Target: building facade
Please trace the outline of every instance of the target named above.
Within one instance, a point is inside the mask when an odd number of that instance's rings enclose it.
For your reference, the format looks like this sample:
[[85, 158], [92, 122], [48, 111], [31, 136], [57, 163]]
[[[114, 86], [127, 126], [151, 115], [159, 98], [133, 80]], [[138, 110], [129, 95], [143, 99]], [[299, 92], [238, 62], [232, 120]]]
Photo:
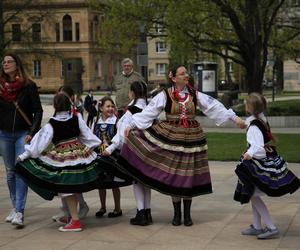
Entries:
[[[78, 0], [73, 1], [63, 0], [50, 0], [46, 1], [33, 1], [30, 5], [26, 6], [20, 1], [13, 1], [11, 5], [7, 0], [4, 4], [5, 9], [4, 14], [5, 17], [13, 17], [5, 26], [6, 40], [11, 40], [8, 50], [13, 51], [19, 54], [24, 62], [27, 70], [32, 79], [37, 83], [40, 88], [41, 92], [56, 91], [61, 85], [70, 85], [78, 92], [89, 89], [98, 90], [110, 90], [114, 75], [119, 74], [121, 66], [120, 63], [122, 59], [120, 55], [105, 50], [100, 47], [98, 42], [101, 37], [101, 23], [104, 17], [101, 12], [91, 9], [86, 1]], [[22, 7], [23, 4], [24, 9], [15, 15], [17, 9]]]
[[168, 59], [169, 49], [167, 43], [161, 38], [149, 38], [147, 39], [148, 45], [148, 81], [154, 84], [163, 84], [167, 82], [166, 73], [168, 69], [169, 63], [169, 57]]

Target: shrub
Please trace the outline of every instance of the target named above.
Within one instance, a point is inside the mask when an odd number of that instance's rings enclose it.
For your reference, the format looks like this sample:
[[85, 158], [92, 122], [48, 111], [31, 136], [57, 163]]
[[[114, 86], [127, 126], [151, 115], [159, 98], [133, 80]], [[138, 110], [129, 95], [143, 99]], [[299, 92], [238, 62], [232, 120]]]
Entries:
[[[300, 113], [300, 100], [286, 100], [282, 101], [268, 102], [267, 115], [270, 116], [298, 116]], [[242, 104], [234, 107], [232, 107], [238, 116], [246, 116], [245, 111], [245, 106], [246, 105]]]

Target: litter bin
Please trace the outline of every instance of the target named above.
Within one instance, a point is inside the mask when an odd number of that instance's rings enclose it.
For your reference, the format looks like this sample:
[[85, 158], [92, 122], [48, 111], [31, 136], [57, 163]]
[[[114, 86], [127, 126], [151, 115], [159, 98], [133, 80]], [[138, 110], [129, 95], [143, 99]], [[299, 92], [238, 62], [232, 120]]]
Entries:
[[204, 61], [202, 62], [198, 62], [194, 63], [194, 80], [195, 88], [199, 91], [203, 93], [207, 94], [215, 98], [217, 98], [217, 63], [213, 62]]

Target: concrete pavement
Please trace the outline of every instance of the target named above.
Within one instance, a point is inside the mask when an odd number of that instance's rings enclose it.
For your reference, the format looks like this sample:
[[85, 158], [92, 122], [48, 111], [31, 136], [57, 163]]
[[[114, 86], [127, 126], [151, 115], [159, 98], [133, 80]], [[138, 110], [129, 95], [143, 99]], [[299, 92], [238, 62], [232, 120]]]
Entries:
[[[166, 250], [171, 249], [239, 250], [264, 249], [292, 250], [300, 249], [300, 190], [292, 195], [276, 198], [264, 197], [273, 219], [280, 231], [280, 238], [271, 240], [259, 241], [254, 237], [242, 236], [239, 231], [250, 225], [252, 219], [250, 204], [242, 206], [232, 199], [237, 179], [234, 173], [236, 162], [210, 162], [214, 193], [194, 198], [192, 206], [192, 217], [195, 224], [191, 227], [180, 226], [175, 228], [170, 222], [173, 214], [171, 198], [154, 191], [152, 193], [152, 211], [154, 224], [146, 227], [135, 226], [129, 225], [129, 219], [135, 215], [136, 209], [132, 187], [126, 187], [121, 189], [123, 216], [118, 218], [95, 218], [94, 214], [99, 209], [100, 203], [97, 191], [92, 191], [84, 195], [90, 209], [88, 217], [82, 221], [85, 231], [77, 233], [62, 233], [57, 230], [59, 225], [51, 220], [51, 216], [58, 212], [58, 208], [61, 204], [59, 198], [52, 201], [45, 201], [29, 189], [25, 218], [26, 228], [17, 231], [10, 223], [5, 223], [4, 219], [10, 211], [10, 201], [7, 188], [3, 161], [0, 157], [0, 248], [5, 250], [12, 249], [32, 250], [61, 249], [111, 249], [139, 249], [143, 250], [162, 249]], [[232, 128], [213, 129], [204, 128], [205, 132], [218, 132], [240, 132], [240, 130]], [[53, 112], [52, 105], [44, 105], [44, 124]], [[107, 191], [107, 206], [109, 212], [113, 209], [113, 199], [111, 191]], [[300, 163], [289, 164], [288, 166], [300, 177]], [[280, 129], [280, 132], [288, 132], [290, 129]]]
[[[90, 208], [89, 214], [82, 222], [84, 226], [84, 232], [62, 233], [57, 230], [59, 225], [51, 220], [51, 216], [57, 213], [61, 200], [45, 201], [29, 190], [25, 218], [26, 228], [18, 230], [4, 220], [10, 210], [10, 202], [5, 177], [3, 162], [0, 160], [0, 250], [19, 249], [25, 250], [68, 249], [72, 250], [79, 249], [108, 249], [112, 250], [129, 249], [150, 250], [154, 249], [175, 250], [179, 249], [232, 250], [242, 250], [260, 249], [269, 250], [273, 249], [282, 250], [293, 250], [300, 249], [300, 190], [293, 194], [278, 198], [264, 197], [273, 219], [280, 231], [280, 238], [270, 240], [258, 240], [254, 237], [241, 235], [240, 231], [251, 223], [251, 213], [250, 204], [242, 206], [232, 199], [237, 179], [234, 172], [236, 162], [210, 162], [214, 193], [194, 198], [192, 205], [192, 217], [195, 224], [191, 227], [180, 226], [175, 227], [170, 224], [173, 211], [170, 197], [166, 196], [154, 191], [152, 193], [152, 211], [154, 224], [146, 227], [135, 226], [129, 225], [129, 219], [135, 215], [136, 210], [132, 187], [121, 188], [123, 216], [116, 218], [109, 218], [105, 217], [100, 219], [95, 218], [94, 214], [99, 208], [98, 191], [93, 191], [83, 194]], [[107, 206], [109, 212], [113, 209], [113, 202], [112, 193], [109, 189], [107, 193]], [[300, 164], [289, 164], [290, 168], [300, 177]]]

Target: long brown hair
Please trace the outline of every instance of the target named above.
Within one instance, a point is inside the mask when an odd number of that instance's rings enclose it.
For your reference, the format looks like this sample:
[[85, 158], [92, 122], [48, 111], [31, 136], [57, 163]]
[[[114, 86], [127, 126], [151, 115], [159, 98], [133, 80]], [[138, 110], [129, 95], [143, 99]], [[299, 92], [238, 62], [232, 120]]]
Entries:
[[265, 99], [263, 95], [259, 94], [260, 93], [253, 92], [252, 94], [251, 92], [246, 100], [246, 103], [247, 107], [251, 114], [252, 115], [256, 118], [258, 118], [258, 115], [261, 113], [266, 111], [267, 105], [266, 99]]
[[[24, 69], [24, 67], [22, 62], [20, 58], [17, 54], [11, 53], [6, 53], [3, 57], [9, 56], [13, 58], [16, 64], [17, 70], [17, 75], [19, 75], [24, 82], [24, 84], [26, 84], [29, 78]], [[0, 79], [5, 81], [9, 81], [9, 76], [4, 72], [3, 65], [1, 66]]]

